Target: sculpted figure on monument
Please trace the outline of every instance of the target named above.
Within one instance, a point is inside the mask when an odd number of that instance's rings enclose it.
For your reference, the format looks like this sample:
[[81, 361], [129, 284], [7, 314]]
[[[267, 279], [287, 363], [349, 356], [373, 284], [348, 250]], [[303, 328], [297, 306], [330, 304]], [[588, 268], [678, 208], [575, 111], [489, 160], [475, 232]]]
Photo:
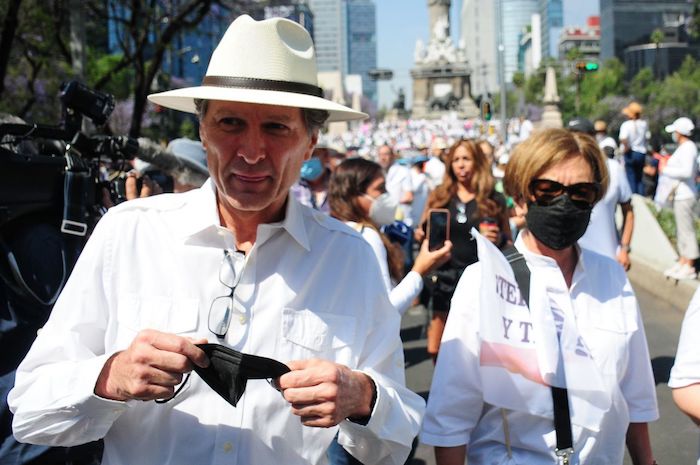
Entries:
[[449, 0], [428, 0], [428, 9], [430, 21], [430, 25], [431, 37], [430, 42], [441, 42], [450, 35], [449, 28], [450, 27], [449, 12], [451, 1]]

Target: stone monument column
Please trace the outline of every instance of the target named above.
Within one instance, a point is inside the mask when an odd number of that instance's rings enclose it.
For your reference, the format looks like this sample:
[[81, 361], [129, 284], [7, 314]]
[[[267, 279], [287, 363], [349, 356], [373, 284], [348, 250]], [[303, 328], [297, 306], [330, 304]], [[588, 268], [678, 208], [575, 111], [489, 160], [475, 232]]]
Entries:
[[430, 25], [430, 41], [442, 42], [448, 37], [450, 37], [450, 28], [449, 13], [451, 2], [451, 0], [428, 0], [428, 6]]

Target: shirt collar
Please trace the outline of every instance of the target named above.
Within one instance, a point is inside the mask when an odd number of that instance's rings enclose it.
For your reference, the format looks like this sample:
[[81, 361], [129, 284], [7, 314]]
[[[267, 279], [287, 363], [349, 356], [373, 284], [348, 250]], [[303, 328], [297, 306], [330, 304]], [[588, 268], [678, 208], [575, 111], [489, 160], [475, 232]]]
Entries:
[[[216, 196], [216, 186], [209, 178], [203, 186], [191, 193], [191, 199], [185, 208], [185, 213], [182, 217], [181, 237], [188, 243], [198, 243], [209, 238], [213, 235], [233, 237], [232, 233], [220, 225]], [[278, 222], [258, 225], [256, 244], [261, 244], [268, 240], [277, 230], [283, 229], [298, 243], [307, 250], [310, 250], [310, 246], [304, 218], [304, 210], [294, 196], [288, 195], [285, 210], [285, 216], [283, 220]], [[233, 244], [224, 244], [225, 247], [231, 247]]]
[[[536, 253], [528, 249], [523, 238], [524, 231], [517, 236], [514, 245], [525, 258], [528, 264], [540, 267], [559, 268], [557, 262], [553, 258]], [[585, 271], [584, 255], [579, 245], [575, 243], [574, 248], [578, 258], [572, 282], [572, 287], [579, 281], [580, 277]]]

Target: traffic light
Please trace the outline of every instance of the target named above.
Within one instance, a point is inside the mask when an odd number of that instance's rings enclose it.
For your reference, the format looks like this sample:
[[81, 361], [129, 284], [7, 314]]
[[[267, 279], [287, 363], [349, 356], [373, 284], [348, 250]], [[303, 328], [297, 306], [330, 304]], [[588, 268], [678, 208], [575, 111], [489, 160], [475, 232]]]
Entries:
[[589, 62], [583, 61], [577, 61], [575, 64], [576, 71], [581, 74], [589, 72], [595, 72], [599, 70], [599, 63], [590, 61]]
[[482, 120], [487, 121], [491, 120], [492, 116], [491, 107], [491, 102], [487, 100], [485, 100], [481, 102], [481, 116]]

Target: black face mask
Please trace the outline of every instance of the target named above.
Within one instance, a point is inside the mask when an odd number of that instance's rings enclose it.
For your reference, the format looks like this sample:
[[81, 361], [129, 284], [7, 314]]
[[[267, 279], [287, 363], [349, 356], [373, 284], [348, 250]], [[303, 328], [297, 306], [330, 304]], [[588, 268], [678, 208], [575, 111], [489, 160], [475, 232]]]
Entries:
[[[197, 346], [202, 349], [210, 360], [210, 365], [204, 369], [195, 365], [194, 369], [201, 378], [216, 392], [229, 403], [235, 407], [245, 391], [248, 379], [275, 379], [291, 370], [287, 366], [273, 359], [242, 353], [219, 344], [198, 344]], [[161, 403], [173, 399], [186, 383], [187, 378], [171, 398], [164, 401], [155, 401]]]
[[592, 208], [581, 208], [576, 206], [567, 195], [563, 194], [555, 199], [546, 206], [532, 202], [528, 203], [528, 211], [526, 215], [527, 228], [540, 242], [551, 249], [562, 250], [574, 244], [584, 235], [590, 220]]

